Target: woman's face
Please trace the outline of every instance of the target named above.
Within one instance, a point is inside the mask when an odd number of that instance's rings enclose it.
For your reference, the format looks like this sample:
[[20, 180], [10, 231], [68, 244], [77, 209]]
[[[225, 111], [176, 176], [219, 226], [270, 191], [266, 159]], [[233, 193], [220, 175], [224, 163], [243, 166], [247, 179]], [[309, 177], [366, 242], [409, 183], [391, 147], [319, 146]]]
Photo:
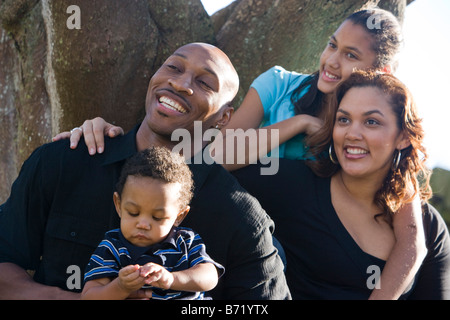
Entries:
[[361, 26], [347, 20], [341, 25], [331, 37], [330, 40], [322, 54], [320, 60], [320, 73], [318, 83], [318, 89], [322, 92], [326, 94], [333, 92], [340, 83], [348, 78], [354, 70], [359, 69], [364, 70], [373, 67], [376, 58], [376, 54], [372, 49], [373, 41], [372, 36]]
[[391, 167], [396, 149], [400, 150], [409, 146], [409, 141], [398, 127], [397, 118], [385, 94], [379, 89], [375, 87], [356, 87], [350, 89], [343, 98], [336, 113], [336, 121], [334, 126], [333, 135], [334, 146], [336, 155], [344, 173], [354, 177], [365, 177], [376, 176], [383, 180]]

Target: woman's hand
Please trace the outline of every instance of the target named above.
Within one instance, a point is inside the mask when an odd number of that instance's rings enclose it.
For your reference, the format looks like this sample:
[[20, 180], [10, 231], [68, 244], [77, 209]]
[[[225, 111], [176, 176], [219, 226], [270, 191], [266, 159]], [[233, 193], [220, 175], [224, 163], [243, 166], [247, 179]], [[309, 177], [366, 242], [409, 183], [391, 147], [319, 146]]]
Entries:
[[86, 120], [81, 127], [74, 128], [69, 133], [68, 131], [60, 133], [53, 138], [52, 141], [58, 141], [58, 140], [70, 138], [70, 148], [75, 149], [78, 145], [80, 139], [84, 134], [84, 139], [90, 155], [94, 155], [96, 152], [101, 153], [104, 151], [104, 136], [106, 135], [112, 138], [125, 133], [122, 128], [111, 124], [105, 121], [103, 118], [98, 117], [91, 120]]

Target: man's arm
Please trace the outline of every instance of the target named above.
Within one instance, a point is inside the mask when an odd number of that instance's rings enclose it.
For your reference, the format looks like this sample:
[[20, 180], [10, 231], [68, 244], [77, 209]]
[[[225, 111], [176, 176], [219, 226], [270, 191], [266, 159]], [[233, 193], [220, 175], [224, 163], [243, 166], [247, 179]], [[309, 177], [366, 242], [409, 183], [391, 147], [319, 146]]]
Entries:
[[215, 289], [211, 291], [213, 299], [251, 300], [277, 300], [292, 299], [289, 290], [283, 270], [284, 266], [273, 245], [272, 234], [274, 223], [263, 209], [257, 200], [241, 187], [236, 179], [220, 165], [190, 165], [196, 186], [195, 194], [191, 204], [191, 212], [183, 222], [184, 226], [191, 228], [201, 235], [211, 258], [224, 266], [226, 275], [222, 277]]
[[78, 299], [79, 295], [64, 291], [57, 287], [48, 286], [35, 282], [26, 270], [30, 269], [34, 270], [39, 262], [41, 254], [40, 249], [41, 238], [43, 233], [42, 229], [45, 224], [45, 213], [47, 208], [42, 179], [41, 160], [42, 148], [38, 148], [24, 163], [18, 177], [11, 188], [11, 194], [7, 202], [0, 207], [0, 299]]
[[57, 287], [53, 287], [40, 284], [34, 281], [26, 271], [20, 267], [12, 263], [0, 263], [0, 299], [3, 300], [35, 300], [58, 299], [79, 299], [80, 295], [76, 293], [65, 291]]
[[226, 267], [228, 287], [227, 289], [233, 300], [290, 300], [291, 296], [286, 281], [285, 275], [283, 271], [284, 266], [273, 244], [273, 237], [271, 231], [273, 222], [269, 218], [259, 221], [260, 225], [256, 228], [250, 227], [248, 222], [238, 221], [237, 224], [245, 226], [237, 229], [233, 236], [233, 240], [229, 247], [232, 248], [230, 262]]

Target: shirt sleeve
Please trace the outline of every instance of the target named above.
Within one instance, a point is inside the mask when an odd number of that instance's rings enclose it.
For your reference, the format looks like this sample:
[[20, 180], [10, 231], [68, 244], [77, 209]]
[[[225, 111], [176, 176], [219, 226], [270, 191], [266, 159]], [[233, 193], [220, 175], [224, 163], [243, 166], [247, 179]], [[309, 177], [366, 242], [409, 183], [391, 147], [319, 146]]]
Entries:
[[424, 227], [428, 252], [418, 273], [417, 278], [417, 282], [409, 299], [426, 300], [450, 300], [450, 246], [449, 233], [445, 222], [435, 208], [430, 205], [426, 205], [424, 212]]
[[263, 209], [258, 201], [240, 187], [231, 195], [233, 206], [226, 209], [236, 212], [234, 227], [229, 231], [232, 232], [231, 241], [229, 245], [228, 262], [226, 272], [226, 276], [228, 284], [228, 290], [233, 294], [233, 299], [242, 300], [251, 300], [270, 299], [279, 300], [292, 299], [288, 288], [283, 270], [283, 264], [273, 243], [273, 239], [274, 223]]
[[191, 212], [182, 223], [199, 233], [205, 242], [208, 253], [215, 260], [224, 265], [226, 271], [216, 287], [211, 292], [214, 299], [249, 300], [277, 300], [290, 299], [291, 297], [283, 271], [283, 264], [272, 241], [273, 223], [256, 199], [243, 189], [234, 177], [221, 166], [216, 164], [207, 166], [189, 165], [193, 172], [196, 185], [194, 197], [191, 203]]
[[8, 262], [13, 263], [27, 270], [36, 270], [40, 260], [42, 239], [45, 228], [49, 205], [49, 201], [45, 190], [48, 190], [50, 186], [44, 187], [43, 180], [47, 178], [43, 168], [43, 146], [34, 151], [31, 155], [24, 163], [18, 177], [12, 185], [10, 196], [4, 204], [0, 206], [0, 262]]
[[285, 91], [285, 87], [287, 82], [287, 78], [288, 76], [283, 68], [278, 66], [275, 66], [260, 75], [255, 79], [251, 85], [257, 92], [259, 96], [263, 106], [264, 110], [264, 119], [266, 122], [271, 112], [271, 108], [274, 106], [277, 99], [280, 93], [281, 92]]
[[203, 263], [213, 263], [216, 268], [218, 272], [219, 278], [224, 274], [225, 268], [220, 264], [216, 262], [206, 253], [206, 247], [199, 234], [194, 233], [189, 249], [188, 257], [189, 255], [189, 266], [192, 267], [198, 264]]
[[113, 278], [117, 277], [121, 267], [120, 264], [120, 256], [119, 251], [111, 240], [107, 237], [99, 244], [99, 245], [92, 255], [88, 264], [86, 267], [84, 279], [85, 282], [92, 280], [103, 278]]

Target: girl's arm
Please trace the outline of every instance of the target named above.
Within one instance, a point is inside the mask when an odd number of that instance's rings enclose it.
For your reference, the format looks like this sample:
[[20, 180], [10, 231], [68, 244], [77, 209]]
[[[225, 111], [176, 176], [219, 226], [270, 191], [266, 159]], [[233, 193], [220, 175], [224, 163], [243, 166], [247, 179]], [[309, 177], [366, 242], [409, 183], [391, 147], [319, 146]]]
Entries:
[[57, 134], [56, 136], [52, 138], [52, 141], [58, 141], [58, 140], [70, 138], [70, 147], [75, 150], [82, 135], [84, 135], [85, 142], [90, 154], [93, 155], [97, 152], [102, 153], [104, 149], [104, 136], [115, 137], [119, 135], [123, 135], [125, 133], [121, 127], [115, 126], [107, 122], [101, 117], [98, 117], [91, 120], [86, 120], [81, 127], [75, 128], [70, 132], [68, 131]]
[[[229, 171], [235, 170], [254, 162], [264, 156], [272, 150], [298, 134], [302, 133], [311, 134], [318, 130], [322, 126], [322, 121], [318, 118], [307, 115], [298, 115], [267, 127], [259, 128], [263, 118], [264, 110], [258, 94], [255, 89], [251, 88], [244, 99], [244, 101], [232, 117], [229, 123], [221, 129], [222, 139], [217, 139], [211, 144], [212, 156], [217, 162], [221, 164]], [[123, 129], [107, 122], [103, 119], [98, 117], [91, 120], [86, 120], [81, 127], [82, 130], [73, 130], [73, 132], [64, 132], [59, 134], [52, 139], [55, 141], [70, 137], [71, 143], [71, 148], [76, 148], [81, 137], [84, 133], [85, 142], [91, 155], [97, 153], [102, 153], [104, 149], [104, 134], [113, 137], [123, 134]], [[227, 144], [233, 147], [227, 150], [233, 152], [234, 156], [231, 160], [226, 161]], [[250, 144], [248, 139], [245, 138], [252, 134], [256, 140], [256, 144]], [[238, 159], [238, 149], [244, 150], [244, 159]], [[247, 131], [254, 128], [254, 132]], [[254, 148], [255, 145], [259, 147]]]
[[412, 282], [414, 277], [427, 253], [422, 217], [422, 211], [420, 201], [417, 196], [412, 203], [405, 204], [394, 216], [393, 225], [396, 239], [396, 243], [388, 259], [381, 275], [380, 289], [374, 289], [368, 299], [375, 300], [389, 300], [398, 299]]
[[[272, 150], [300, 133], [312, 134], [321, 127], [322, 121], [318, 118], [307, 115], [297, 115], [293, 117], [266, 127], [259, 128], [264, 116], [264, 109], [258, 93], [254, 88], [250, 88], [241, 105], [232, 117], [229, 123], [221, 129], [223, 140], [217, 139], [211, 144], [212, 156], [217, 162], [221, 164], [229, 171], [236, 170], [256, 161], [267, 154]], [[244, 159], [238, 158], [240, 147], [246, 151], [242, 153]], [[233, 152], [234, 157], [227, 161], [227, 152]], [[255, 138], [252, 143], [251, 138]]]

